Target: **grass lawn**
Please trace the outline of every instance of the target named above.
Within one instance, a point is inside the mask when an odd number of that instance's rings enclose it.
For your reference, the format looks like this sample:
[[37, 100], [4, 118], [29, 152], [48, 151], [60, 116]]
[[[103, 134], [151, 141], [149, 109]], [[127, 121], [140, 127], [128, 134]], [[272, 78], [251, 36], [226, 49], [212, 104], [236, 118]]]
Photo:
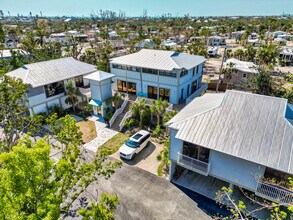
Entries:
[[98, 148], [100, 152], [100, 153], [108, 155], [110, 155], [116, 152], [129, 137], [129, 135], [121, 133], [119, 133], [117, 134], [101, 146]]
[[80, 131], [82, 132], [82, 139], [84, 143], [87, 143], [94, 139], [96, 137], [96, 133], [95, 122], [91, 121], [81, 121], [76, 124], [80, 127]]

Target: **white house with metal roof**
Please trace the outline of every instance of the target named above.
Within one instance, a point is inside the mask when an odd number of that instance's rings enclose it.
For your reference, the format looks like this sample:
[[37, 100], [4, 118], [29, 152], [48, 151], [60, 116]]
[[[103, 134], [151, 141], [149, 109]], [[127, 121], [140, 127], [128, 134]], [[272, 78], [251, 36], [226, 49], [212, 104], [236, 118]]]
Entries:
[[141, 49], [139, 52], [115, 58], [113, 58], [110, 62], [111, 73], [115, 75], [115, 84], [114, 89], [118, 91], [137, 95], [155, 99], [161, 98], [173, 104], [176, 104], [195, 93], [198, 94], [205, 92], [207, 86], [202, 86], [202, 77], [203, 65], [206, 60], [204, 57], [171, 51], [156, 50], [148, 49]]
[[281, 180], [293, 175], [293, 105], [288, 103], [286, 99], [228, 90], [224, 93], [209, 93], [195, 99], [166, 124], [170, 130], [170, 180], [174, 182], [211, 198], [215, 199], [215, 193], [224, 186], [238, 186], [245, 190], [255, 193], [257, 196], [286, 205], [293, 204], [293, 192], [286, 190], [268, 182], [267, 178], [273, 178]]
[[111, 107], [111, 105], [107, 104], [107, 100], [111, 98], [112, 96], [112, 90], [111, 86], [114, 75], [103, 71], [96, 71], [96, 72], [89, 74], [83, 78], [90, 81], [91, 96], [92, 100], [88, 103], [93, 106], [94, 115], [102, 115], [104, 118], [106, 115], [106, 109], [107, 107]]
[[84, 80], [84, 76], [96, 71], [96, 66], [82, 62], [78, 61], [71, 57], [63, 58], [47, 61], [29, 64], [27, 64], [11, 72], [7, 73], [7, 75], [21, 79], [26, 84], [29, 86], [29, 91], [27, 95], [29, 101], [29, 105], [28, 107], [31, 114], [34, 113], [46, 112], [48, 107], [55, 105], [59, 105], [65, 108], [72, 107], [65, 103], [66, 96], [65, 91], [66, 85], [70, 80], [74, 86], [79, 87], [82, 94], [88, 100], [91, 94], [90, 95], [89, 80]]

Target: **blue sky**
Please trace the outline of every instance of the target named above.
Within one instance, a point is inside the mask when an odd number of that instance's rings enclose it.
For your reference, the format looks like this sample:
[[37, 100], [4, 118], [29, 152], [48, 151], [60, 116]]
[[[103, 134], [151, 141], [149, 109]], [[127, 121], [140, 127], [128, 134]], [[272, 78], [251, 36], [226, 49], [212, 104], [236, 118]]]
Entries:
[[7, 16], [7, 11], [10, 11], [11, 15], [15, 15], [19, 13], [24, 15], [28, 15], [30, 11], [34, 14], [39, 14], [41, 10], [44, 16], [60, 16], [64, 15], [83, 16], [81, 15], [87, 16], [94, 10], [107, 9], [119, 12], [119, 9], [125, 11], [127, 16], [138, 16], [142, 15], [143, 10], [147, 8], [149, 16], [157, 16], [163, 13], [172, 13], [173, 16], [182, 16], [188, 13], [192, 16], [215, 16], [248, 15], [279, 15], [283, 13], [288, 13], [293, 14], [293, 0], [180, 0], [110, 0], [30, 0], [0, 0], [0, 8]]

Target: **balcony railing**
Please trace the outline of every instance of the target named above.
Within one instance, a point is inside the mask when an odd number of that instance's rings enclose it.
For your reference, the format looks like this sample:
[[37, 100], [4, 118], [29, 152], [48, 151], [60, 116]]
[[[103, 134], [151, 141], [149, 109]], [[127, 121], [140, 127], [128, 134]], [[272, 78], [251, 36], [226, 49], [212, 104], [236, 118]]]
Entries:
[[256, 191], [255, 193], [256, 195], [272, 201], [281, 204], [289, 206], [289, 205], [293, 205], [293, 192], [288, 190], [283, 189], [279, 187], [259, 181], [258, 180], [257, 185]]
[[199, 88], [186, 99], [186, 104], [190, 103], [193, 99], [199, 96], [204, 92], [206, 91], [208, 87], [208, 83], [201, 83], [203, 84], [199, 87], [201, 88]]
[[85, 95], [86, 94], [87, 94], [91, 92], [91, 88], [89, 87], [78, 87], [81, 93]]
[[181, 166], [185, 168], [201, 174], [206, 176], [209, 174], [209, 170], [210, 166], [209, 163], [204, 162], [188, 156], [182, 154], [178, 152], [177, 163]]

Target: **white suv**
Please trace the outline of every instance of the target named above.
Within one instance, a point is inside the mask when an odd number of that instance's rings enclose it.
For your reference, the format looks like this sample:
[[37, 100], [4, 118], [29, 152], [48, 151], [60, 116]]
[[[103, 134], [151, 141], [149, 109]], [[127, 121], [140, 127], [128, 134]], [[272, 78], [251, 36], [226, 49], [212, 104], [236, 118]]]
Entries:
[[132, 159], [134, 155], [139, 153], [141, 150], [145, 148], [150, 140], [150, 134], [148, 131], [142, 130], [138, 132], [131, 137], [120, 147], [119, 152], [120, 157], [130, 160]]

